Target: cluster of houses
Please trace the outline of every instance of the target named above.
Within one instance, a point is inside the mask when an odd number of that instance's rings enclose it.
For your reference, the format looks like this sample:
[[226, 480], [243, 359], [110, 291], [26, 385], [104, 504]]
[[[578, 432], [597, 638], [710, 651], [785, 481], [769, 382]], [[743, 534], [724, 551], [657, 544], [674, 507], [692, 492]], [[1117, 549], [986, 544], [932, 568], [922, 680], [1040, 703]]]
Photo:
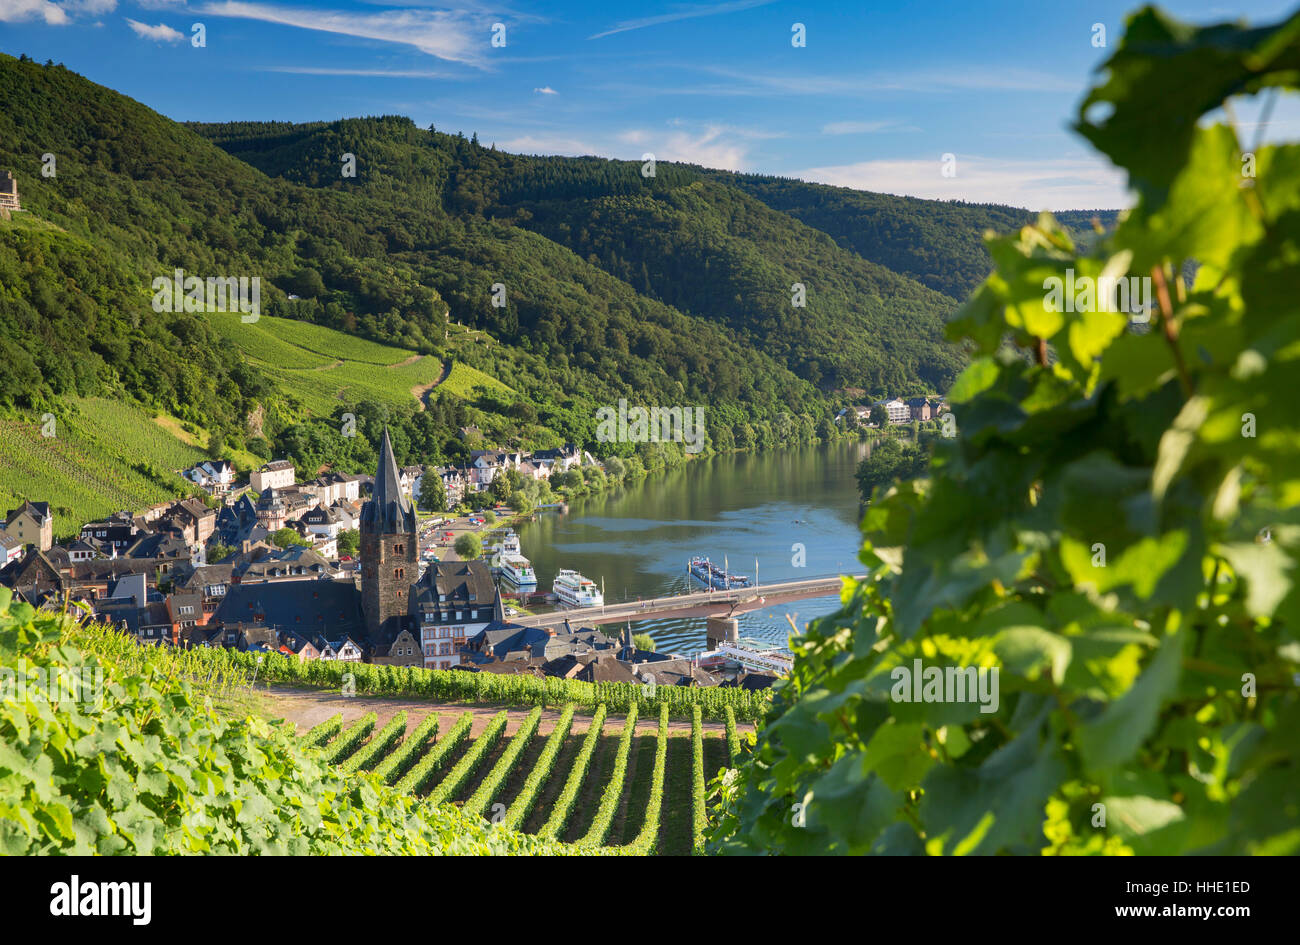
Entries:
[[[593, 629], [531, 629], [509, 622], [488, 564], [481, 561], [435, 561], [420, 573], [418, 522], [411, 493], [418, 487], [418, 468], [398, 468], [386, 431], [375, 477], [328, 475], [298, 483], [292, 465], [278, 460], [252, 473], [248, 486], [237, 484], [222, 463], [196, 467], [223, 499], [216, 509], [196, 497], [163, 504], [138, 515], [122, 512], [82, 526], [78, 537], [57, 545], [49, 504], [25, 502], [5, 515], [0, 533], [0, 582], [35, 606], [62, 606], [64, 600], [83, 601], [98, 618], [152, 645], [230, 647], [253, 652], [278, 652], [305, 660], [369, 661], [381, 664], [556, 677], [589, 681], [655, 682], [660, 685], [770, 685], [770, 676], [725, 681], [699, 668], [689, 659], [636, 649], [629, 633], [620, 640]], [[584, 453], [568, 448], [529, 456], [484, 450], [466, 473], [487, 484], [504, 469], [568, 469], [583, 462]], [[360, 566], [337, 558], [334, 545], [342, 528], [359, 530]], [[310, 544], [276, 547], [269, 537], [282, 526], [295, 528]], [[231, 550], [220, 561], [210, 561], [207, 552], [219, 544]]]
[[[542, 450], [530, 453], [492, 449], [475, 449], [470, 452], [469, 461], [465, 465], [430, 467], [427, 472], [440, 477], [447, 496], [449, 509], [459, 505], [469, 494], [487, 490], [495, 479], [509, 471], [514, 471], [524, 478], [536, 480], [547, 479], [555, 472], [564, 472], [585, 465], [595, 465], [599, 462], [588, 452], [572, 443], [559, 448]], [[462, 428], [461, 438], [472, 439], [478, 435], [475, 428]]]
[[876, 401], [869, 405], [859, 405], [843, 409], [837, 416], [837, 421], [852, 409], [861, 423], [870, 425], [873, 411], [877, 408], [883, 408], [887, 416], [888, 423], [893, 424], [915, 421], [926, 421], [939, 418], [949, 409], [947, 403], [940, 399], [923, 397], [914, 397], [906, 399], [896, 398]]

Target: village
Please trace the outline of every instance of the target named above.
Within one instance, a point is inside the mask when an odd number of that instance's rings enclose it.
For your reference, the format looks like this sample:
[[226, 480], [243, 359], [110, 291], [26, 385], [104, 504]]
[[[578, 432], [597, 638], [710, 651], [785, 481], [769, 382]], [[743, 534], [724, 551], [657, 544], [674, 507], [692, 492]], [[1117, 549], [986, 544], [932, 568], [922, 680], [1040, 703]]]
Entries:
[[438, 514], [420, 518], [415, 504], [425, 477], [438, 476], [451, 510], [510, 471], [523, 476], [548, 476], [598, 462], [591, 454], [572, 445], [530, 454], [497, 450], [475, 450], [465, 468], [398, 466], [386, 430], [375, 475], [328, 473], [301, 482], [290, 460], [268, 461], [241, 483], [229, 461], [206, 461], [183, 472], [202, 494], [81, 524], [77, 537], [56, 543], [54, 515], [48, 503], [26, 500], [0, 520], [0, 583], [35, 607], [63, 607], [66, 600], [83, 604], [94, 618], [151, 645], [228, 648], [293, 655], [302, 661], [323, 660], [637, 684], [766, 688], [776, 677], [761, 672], [713, 673], [691, 658], [637, 647], [630, 628], [612, 633], [594, 627], [530, 628], [514, 622], [491, 564], [478, 558], [460, 560], [450, 545], [451, 529], [484, 530], [485, 518], [469, 514], [463, 526]]

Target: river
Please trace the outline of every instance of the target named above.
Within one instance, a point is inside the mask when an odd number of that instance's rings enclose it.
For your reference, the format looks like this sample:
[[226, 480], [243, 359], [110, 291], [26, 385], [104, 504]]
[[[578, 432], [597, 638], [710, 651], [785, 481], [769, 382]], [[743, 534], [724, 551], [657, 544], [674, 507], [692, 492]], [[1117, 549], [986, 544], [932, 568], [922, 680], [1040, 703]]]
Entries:
[[[635, 485], [571, 502], [568, 514], [543, 512], [520, 529], [521, 550], [533, 563], [541, 590], [548, 590], [559, 568], [574, 568], [599, 584], [603, 582], [607, 603], [703, 588], [686, 574], [687, 561], [694, 555], [706, 556], [762, 583], [858, 571], [856, 555], [861, 543], [858, 528], [859, 500], [854, 473], [868, 443], [836, 443], [755, 454], [734, 454], [693, 461], [676, 470], [652, 476]], [[740, 634], [784, 646], [791, 631], [788, 616], [799, 626], [838, 607], [836, 597], [800, 601], [739, 616]], [[692, 655], [706, 648], [704, 618], [633, 621], [634, 631], [650, 633], [659, 651]]]

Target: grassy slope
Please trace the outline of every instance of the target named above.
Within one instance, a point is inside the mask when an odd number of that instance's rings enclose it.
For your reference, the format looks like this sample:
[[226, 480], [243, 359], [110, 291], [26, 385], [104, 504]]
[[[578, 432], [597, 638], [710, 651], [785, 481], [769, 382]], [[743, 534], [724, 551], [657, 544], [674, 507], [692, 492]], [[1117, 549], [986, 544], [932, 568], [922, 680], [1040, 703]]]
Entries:
[[[153, 415], [139, 406], [106, 398], [67, 398], [62, 414], [55, 418], [55, 437], [42, 437], [39, 417], [28, 415], [0, 418], [0, 508], [12, 508], [23, 496], [49, 500], [55, 508], [57, 534], [74, 534], [81, 523], [124, 508], [134, 510], [194, 490], [176, 473], [206, 458], [207, 431], [192, 432], [173, 416]], [[435, 383], [443, 372], [439, 360], [306, 323], [264, 316], [255, 323], [242, 323], [233, 312], [208, 315], [216, 331], [277, 381], [280, 394], [297, 402], [305, 412], [328, 416], [336, 405], [365, 399], [389, 403], [413, 402], [412, 388]], [[448, 392], [471, 399], [480, 388], [510, 393], [508, 386], [475, 369], [457, 362], [448, 379]], [[250, 453], [235, 457], [246, 466], [258, 461]], [[156, 476], [140, 469], [141, 463], [153, 468]]]

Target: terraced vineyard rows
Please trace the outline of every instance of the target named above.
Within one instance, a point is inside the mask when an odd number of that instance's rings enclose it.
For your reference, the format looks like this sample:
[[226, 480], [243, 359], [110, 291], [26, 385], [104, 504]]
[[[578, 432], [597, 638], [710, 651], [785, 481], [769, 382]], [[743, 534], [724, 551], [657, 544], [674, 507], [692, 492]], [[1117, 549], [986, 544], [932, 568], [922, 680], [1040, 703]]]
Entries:
[[424, 797], [428, 802], [451, 804], [511, 829], [599, 846], [615, 846], [634, 854], [688, 854], [698, 847], [704, 826], [703, 788], [729, 761], [728, 739], [718, 732], [704, 732], [697, 714], [690, 729], [670, 729], [669, 706], [661, 706], [654, 728], [635, 714], [607, 721], [603, 703], [587, 727], [575, 722], [573, 705], [566, 706], [559, 717], [544, 721], [541, 707], [512, 722], [504, 711], [495, 715], [474, 735], [473, 715], [467, 712], [454, 721], [444, 715], [440, 729], [436, 713], [409, 722], [404, 712], [379, 729], [372, 713], [344, 725], [341, 716], [332, 717], [304, 735], [301, 740], [350, 770], [369, 769], [404, 791]]
[[66, 412], [44, 424], [39, 417], [0, 420], [0, 505], [11, 508], [15, 499], [30, 498], [51, 502], [56, 515], [55, 528], [61, 536], [70, 529], [123, 508], [136, 510], [192, 491], [178, 472], [206, 457], [203, 451], [186, 443], [154, 421], [145, 410], [102, 398], [69, 398]]
[[263, 315], [256, 323], [243, 323], [236, 313], [213, 313], [214, 324], [221, 335], [274, 378], [284, 392], [298, 399], [311, 413], [328, 416], [340, 403], [355, 404], [363, 400], [408, 405], [413, 399], [412, 389], [434, 383], [442, 374], [442, 365], [436, 357], [416, 355], [405, 349], [380, 344], [305, 322]]

